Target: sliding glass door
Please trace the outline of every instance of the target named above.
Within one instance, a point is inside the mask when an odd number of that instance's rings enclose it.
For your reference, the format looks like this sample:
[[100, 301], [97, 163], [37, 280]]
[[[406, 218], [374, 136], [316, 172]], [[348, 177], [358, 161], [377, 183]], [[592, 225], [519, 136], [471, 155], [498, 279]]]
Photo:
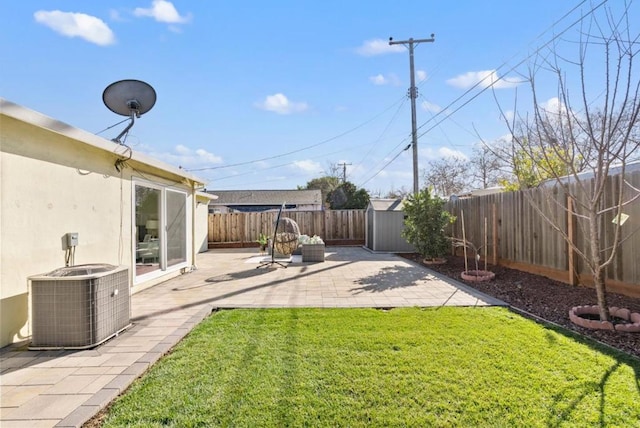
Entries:
[[173, 266], [187, 261], [187, 239], [186, 208], [187, 206], [185, 193], [170, 190], [166, 190], [166, 194], [167, 248], [167, 262], [168, 266]]
[[161, 253], [161, 236], [160, 232], [161, 210], [161, 202], [162, 198], [161, 189], [138, 185], [135, 185], [135, 251], [136, 275], [140, 275], [156, 271], [160, 269]]
[[187, 263], [188, 233], [188, 215], [187, 192], [171, 189], [150, 183], [134, 183], [134, 202], [135, 272], [137, 277], [167, 270]]

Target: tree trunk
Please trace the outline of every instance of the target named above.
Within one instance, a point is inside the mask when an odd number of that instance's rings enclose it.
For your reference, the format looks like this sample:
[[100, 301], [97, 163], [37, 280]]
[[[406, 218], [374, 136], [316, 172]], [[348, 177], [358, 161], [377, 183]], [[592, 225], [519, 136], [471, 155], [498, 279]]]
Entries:
[[597, 213], [591, 211], [589, 218], [590, 243], [593, 280], [596, 291], [601, 321], [609, 321], [610, 315], [607, 301], [604, 274], [601, 260], [600, 247], [600, 239], [598, 227], [598, 218]]
[[594, 282], [596, 290], [600, 316], [600, 321], [609, 321], [610, 315], [607, 301], [605, 284], [604, 277], [602, 269], [598, 269], [594, 275]]

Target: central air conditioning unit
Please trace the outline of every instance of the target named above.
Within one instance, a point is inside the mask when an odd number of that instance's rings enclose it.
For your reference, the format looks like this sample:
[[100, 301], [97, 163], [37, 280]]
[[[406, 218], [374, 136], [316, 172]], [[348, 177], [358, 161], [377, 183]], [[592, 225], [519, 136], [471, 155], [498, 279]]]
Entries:
[[46, 274], [29, 277], [30, 282], [32, 341], [29, 349], [85, 349], [97, 346], [130, 326], [130, 304], [129, 271], [127, 266], [116, 267], [108, 264], [89, 264], [61, 268]]

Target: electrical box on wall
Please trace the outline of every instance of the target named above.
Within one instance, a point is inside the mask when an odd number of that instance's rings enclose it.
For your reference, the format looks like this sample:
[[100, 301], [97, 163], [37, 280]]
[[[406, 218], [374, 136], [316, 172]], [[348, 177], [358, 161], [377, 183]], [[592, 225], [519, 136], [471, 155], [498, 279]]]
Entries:
[[78, 233], [67, 233], [66, 235], [66, 239], [67, 247], [74, 247], [78, 246]]

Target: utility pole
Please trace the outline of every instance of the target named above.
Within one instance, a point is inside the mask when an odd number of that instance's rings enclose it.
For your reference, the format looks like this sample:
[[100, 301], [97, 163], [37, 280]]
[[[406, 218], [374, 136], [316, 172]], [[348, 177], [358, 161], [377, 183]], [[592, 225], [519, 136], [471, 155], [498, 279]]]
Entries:
[[404, 41], [393, 41], [392, 37], [389, 38], [389, 45], [393, 45], [400, 44], [408, 46], [410, 57], [410, 86], [408, 94], [411, 100], [412, 137], [413, 155], [413, 191], [416, 195], [419, 191], [418, 162], [417, 130], [416, 107], [417, 89], [415, 85], [414, 56], [414, 45], [427, 42], [435, 42], [434, 34], [431, 34], [431, 38], [427, 39], [416, 39], [410, 38]]
[[342, 162], [344, 163], [338, 164], [338, 165], [343, 167], [343, 184], [346, 183], [346, 167], [349, 165], [353, 165], [350, 163], [346, 163]]

